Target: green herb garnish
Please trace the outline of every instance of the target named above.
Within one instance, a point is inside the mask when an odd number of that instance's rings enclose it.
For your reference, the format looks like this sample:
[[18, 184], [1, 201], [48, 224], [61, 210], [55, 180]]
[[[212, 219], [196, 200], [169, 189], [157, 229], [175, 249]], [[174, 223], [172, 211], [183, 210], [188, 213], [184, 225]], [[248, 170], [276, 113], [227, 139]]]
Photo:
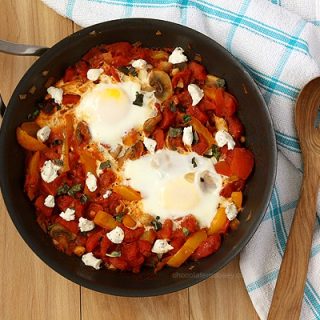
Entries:
[[204, 154], [205, 157], [210, 158], [215, 157], [217, 161], [218, 159], [219, 161], [219, 159], [221, 155], [221, 153], [218, 146], [214, 145], [212, 145], [212, 146], [206, 154]]
[[196, 162], [195, 157], [193, 157], [191, 161], [194, 168], [198, 166]]
[[185, 123], [186, 123], [190, 121], [191, 121], [191, 116], [187, 114], [186, 113], [183, 117], [184, 124]]
[[128, 75], [137, 76], [138, 74], [134, 67], [130, 66], [121, 66], [117, 68], [119, 69], [118, 70], [126, 75]]
[[109, 254], [107, 252], [106, 256], [111, 257], [120, 257], [121, 256], [121, 252], [119, 251], [114, 251]]
[[52, 160], [55, 165], [62, 166], [64, 165], [63, 160], [59, 159], [55, 159], [53, 160]]
[[222, 88], [224, 88], [226, 84], [225, 80], [220, 78], [219, 77], [216, 81], [216, 86]]
[[176, 112], [177, 109], [176, 106], [173, 101], [171, 101], [169, 107], [172, 112]]
[[181, 104], [179, 103], [177, 106], [178, 110], [181, 112], [185, 113], [186, 112], [186, 108]]
[[183, 227], [182, 230], [183, 234], [186, 236], [188, 236], [190, 232], [189, 231], [187, 228]]
[[67, 193], [67, 194], [71, 196], [75, 196], [76, 193], [81, 191], [82, 189], [82, 185], [80, 184], [76, 184], [74, 185], [70, 188], [69, 189]]
[[67, 184], [64, 184], [60, 186], [57, 190], [57, 194], [58, 196], [67, 194], [70, 188]]
[[168, 133], [169, 137], [170, 137], [174, 138], [182, 135], [182, 128], [176, 128], [170, 127], [168, 131]]
[[105, 162], [100, 163], [99, 169], [103, 170], [107, 168], [111, 168], [111, 162], [110, 160], [106, 160]]
[[143, 101], [144, 95], [138, 92], [136, 92], [136, 98], [133, 102], [134, 105], [141, 106], [143, 105]]
[[82, 205], [83, 204], [87, 203], [87, 202], [89, 199], [87, 195], [86, 194], [82, 194], [80, 197], [80, 201]]
[[28, 120], [35, 120], [40, 113], [40, 111], [41, 110], [37, 109], [36, 110], [28, 115]]
[[122, 222], [122, 221], [124, 214], [125, 213], [121, 213], [115, 216], [115, 220], [118, 222]]
[[157, 220], [153, 220], [151, 223], [155, 230], [157, 231], [161, 229], [162, 228], [162, 224], [161, 222]]
[[62, 144], [62, 140], [57, 139], [55, 140], [50, 144], [53, 146], [57, 146]]

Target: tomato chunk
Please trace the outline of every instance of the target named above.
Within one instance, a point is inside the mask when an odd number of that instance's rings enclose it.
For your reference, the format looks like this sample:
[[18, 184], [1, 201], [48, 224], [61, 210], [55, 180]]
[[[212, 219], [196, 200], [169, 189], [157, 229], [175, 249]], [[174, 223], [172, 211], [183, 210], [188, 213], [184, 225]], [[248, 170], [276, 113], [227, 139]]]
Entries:
[[194, 260], [198, 260], [208, 256], [212, 254], [218, 250], [220, 248], [221, 244], [221, 238], [220, 234], [214, 234], [210, 236], [209, 235], [207, 239], [202, 242], [192, 255], [191, 258]]

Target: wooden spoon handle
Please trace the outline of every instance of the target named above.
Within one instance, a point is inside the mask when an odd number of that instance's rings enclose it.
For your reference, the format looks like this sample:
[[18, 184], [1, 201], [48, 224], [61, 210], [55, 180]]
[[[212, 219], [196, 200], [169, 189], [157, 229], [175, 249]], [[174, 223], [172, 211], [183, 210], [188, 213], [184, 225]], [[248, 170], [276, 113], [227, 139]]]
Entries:
[[299, 319], [307, 272], [314, 227], [316, 212], [316, 199], [318, 190], [319, 176], [312, 170], [305, 170], [305, 176], [303, 181], [301, 193], [298, 205], [294, 217], [287, 243], [285, 252], [280, 269], [272, 301], [268, 316], [268, 320], [289, 319]]

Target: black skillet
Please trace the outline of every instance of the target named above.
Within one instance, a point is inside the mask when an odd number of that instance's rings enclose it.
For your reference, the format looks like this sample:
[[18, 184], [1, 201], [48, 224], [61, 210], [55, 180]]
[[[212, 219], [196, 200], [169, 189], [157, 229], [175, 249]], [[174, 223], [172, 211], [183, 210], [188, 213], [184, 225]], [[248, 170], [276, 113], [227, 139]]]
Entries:
[[[35, 50], [37, 55], [43, 54], [28, 70], [17, 86], [4, 113], [0, 134], [0, 179], [2, 194], [10, 216], [18, 231], [30, 248], [48, 265], [63, 276], [76, 283], [94, 290], [110, 294], [124, 296], [151, 296], [173, 292], [193, 285], [209, 277], [231, 261], [243, 248], [252, 236], [261, 222], [269, 202], [276, 175], [276, 148], [275, 137], [269, 112], [255, 83], [237, 60], [221, 46], [211, 39], [196, 31], [177, 24], [158, 20], [136, 18], [110, 21], [86, 28], [64, 39], [49, 49]], [[25, 153], [16, 141], [15, 130], [26, 119], [28, 114], [34, 111], [35, 102], [46, 93], [45, 84], [50, 76], [59, 79], [67, 67], [77, 61], [91, 48], [102, 43], [112, 43], [119, 41], [140, 42], [147, 47], [176, 47], [191, 48], [202, 56], [204, 64], [210, 73], [226, 79], [229, 91], [236, 96], [239, 102], [239, 116], [246, 128], [247, 144], [254, 154], [256, 163], [254, 172], [245, 190], [245, 207], [240, 216], [240, 228], [226, 237], [220, 250], [213, 255], [198, 262], [189, 262], [178, 269], [166, 268], [155, 275], [152, 270], [145, 269], [139, 274], [101, 270], [97, 271], [84, 265], [79, 258], [65, 255], [54, 248], [49, 237], [40, 229], [35, 220], [34, 208], [23, 191]], [[36, 89], [34, 94], [27, 93], [33, 85]], [[22, 100], [18, 97], [22, 94], [27, 94], [26, 98]], [[4, 106], [0, 99], [1, 108], [4, 112]], [[162, 35], [155, 35], [158, 30]], [[48, 74], [43, 76], [45, 70]]]

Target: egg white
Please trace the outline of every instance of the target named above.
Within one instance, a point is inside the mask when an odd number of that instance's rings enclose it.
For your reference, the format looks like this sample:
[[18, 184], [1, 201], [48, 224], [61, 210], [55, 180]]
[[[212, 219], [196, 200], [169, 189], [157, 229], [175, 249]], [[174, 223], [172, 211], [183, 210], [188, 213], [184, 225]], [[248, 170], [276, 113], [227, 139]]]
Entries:
[[175, 151], [167, 150], [159, 150], [154, 154], [147, 154], [136, 160], [128, 160], [124, 165], [122, 176], [124, 183], [141, 192], [142, 198], [141, 202], [143, 211], [154, 216], [159, 216], [161, 221], [167, 219], [175, 219], [183, 217], [189, 214], [193, 214], [197, 219], [201, 227], [209, 227], [212, 220], [216, 213], [219, 204], [221, 200], [220, 194], [223, 184], [223, 177], [215, 172], [212, 160], [201, 156], [195, 153], [181, 154]]
[[95, 85], [86, 92], [82, 97], [75, 113], [79, 121], [83, 120], [87, 122], [93, 141], [100, 143], [109, 145], [112, 147], [122, 142], [122, 137], [133, 128], [137, 129], [141, 129], [145, 120], [155, 115], [156, 111], [155, 106], [156, 98], [152, 92], [144, 92], [143, 105], [139, 106], [133, 104], [136, 98], [136, 92], [141, 93], [141, 85], [138, 78], [134, 80], [127, 77], [123, 77], [121, 82], [112, 82], [110, 78], [103, 76], [104, 82]]

